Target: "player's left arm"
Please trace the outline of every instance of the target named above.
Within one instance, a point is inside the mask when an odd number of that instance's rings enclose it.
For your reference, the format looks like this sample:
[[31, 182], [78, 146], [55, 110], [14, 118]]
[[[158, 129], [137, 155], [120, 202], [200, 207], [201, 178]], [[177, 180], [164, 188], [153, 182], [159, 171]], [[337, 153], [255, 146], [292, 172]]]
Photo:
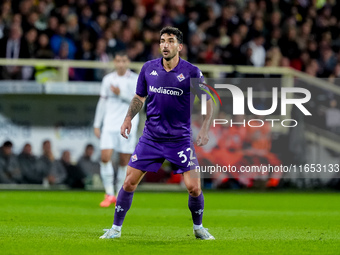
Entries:
[[121, 93], [121, 91], [119, 87], [111, 85], [110, 88], [113, 93], [117, 96], [119, 96]]
[[208, 136], [210, 126], [212, 121], [213, 113], [213, 100], [210, 98], [211, 99], [207, 100], [207, 111], [206, 115], [203, 116], [203, 123], [199, 132], [196, 140], [197, 146], [203, 146], [207, 144], [209, 140], [209, 134]]

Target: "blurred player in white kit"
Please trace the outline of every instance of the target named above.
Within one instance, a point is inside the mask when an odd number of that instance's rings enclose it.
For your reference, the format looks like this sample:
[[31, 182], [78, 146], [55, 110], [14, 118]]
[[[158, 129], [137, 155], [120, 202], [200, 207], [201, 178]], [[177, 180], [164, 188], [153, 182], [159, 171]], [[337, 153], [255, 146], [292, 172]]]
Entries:
[[[138, 75], [128, 68], [130, 61], [125, 51], [116, 53], [114, 60], [115, 71], [104, 76], [101, 87], [100, 98], [97, 105], [94, 122], [94, 133], [100, 140], [101, 157], [100, 168], [100, 172], [105, 191], [105, 198], [100, 204], [101, 207], [108, 207], [116, 202], [115, 190], [118, 193], [122, 186], [126, 175], [127, 165], [136, 145], [137, 137], [137, 130], [139, 115], [133, 119], [133, 127], [127, 140], [120, 135], [120, 127], [123, 122], [130, 103], [135, 94]], [[119, 153], [119, 163], [116, 182], [116, 190], [114, 187], [114, 171], [111, 159], [114, 150]]]

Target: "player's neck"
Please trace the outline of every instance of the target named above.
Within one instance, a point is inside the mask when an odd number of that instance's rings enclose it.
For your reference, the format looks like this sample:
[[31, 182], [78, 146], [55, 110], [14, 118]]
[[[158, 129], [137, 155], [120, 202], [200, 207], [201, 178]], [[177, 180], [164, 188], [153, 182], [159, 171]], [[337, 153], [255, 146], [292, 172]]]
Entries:
[[179, 56], [177, 55], [168, 61], [163, 58], [162, 61], [164, 69], [168, 72], [175, 68], [178, 65], [179, 61]]
[[121, 72], [117, 71], [118, 76], [124, 76], [127, 72], [129, 70], [125, 70], [123, 71], [119, 71]]

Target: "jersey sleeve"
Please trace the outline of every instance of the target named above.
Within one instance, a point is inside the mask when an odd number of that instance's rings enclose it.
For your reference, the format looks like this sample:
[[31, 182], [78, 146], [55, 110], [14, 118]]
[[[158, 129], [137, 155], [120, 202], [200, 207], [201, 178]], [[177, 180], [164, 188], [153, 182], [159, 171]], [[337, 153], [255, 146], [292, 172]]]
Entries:
[[104, 118], [106, 107], [107, 99], [109, 94], [108, 91], [109, 86], [108, 85], [108, 80], [105, 76], [102, 81], [100, 92], [100, 97], [96, 108], [94, 121], [93, 126], [96, 128], [100, 128], [102, 124]]
[[100, 128], [103, 122], [105, 114], [107, 100], [105, 98], [101, 97], [98, 102], [97, 105], [95, 113], [95, 116], [93, 126], [95, 128]]
[[193, 90], [192, 90], [195, 95], [200, 99], [202, 94], [208, 95], [207, 96], [207, 100], [209, 100], [211, 98], [210, 93], [210, 91], [206, 83], [203, 75], [199, 68], [196, 68], [192, 77], [193, 78], [195, 78], [193, 82], [192, 81]]
[[105, 99], [109, 96], [109, 92], [108, 79], [105, 77], [104, 77], [101, 84], [100, 95], [101, 98], [105, 98]]
[[147, 66], [148, 65], [144, 64], [138, 77], [136, 89], [136, 94], [142, 97], [146, 97], [148, 93], [147, 92], [147, 86], [145, 76], [145, 74]]

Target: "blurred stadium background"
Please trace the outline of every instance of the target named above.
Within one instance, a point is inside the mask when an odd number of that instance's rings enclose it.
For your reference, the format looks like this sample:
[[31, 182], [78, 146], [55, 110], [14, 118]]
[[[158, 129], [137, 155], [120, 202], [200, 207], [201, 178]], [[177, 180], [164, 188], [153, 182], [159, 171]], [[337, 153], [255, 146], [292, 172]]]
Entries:
[[[113, 69], [112, 57], [117, 51], [126, 50], [132, 62], [130, 68], [138, 73], [144, 62], [161, 56], [159, 52], [159, 30], [166, 25], [174, 25], [184, 32], [184, 47], [181, 57], [198, 66], [207, 78], [250, 79], [272, 78], [278, 81], [277, 87], [303, 87], [311, 91], [312, 98], [306, 106], [313, 116], [306, 118], [293, 109], [287, 115], [299, 121], [298, 129], [260, 127], [252, 133], [225, 127], [221, 130], [213, 130], [210, 145], [200, 155], [215, 150], [214, 155], [232, 158], [234, 164], [252, 165], [269, 162], [277, 164], [340, 164], [340, 110], [338, 105], [340, 93], [340, 2], [333, 0], [251, 0], [247, 1], [235, 0], [176, 1], [156, 0], [10, 0], [2, 0], [1, 4], [0, 23], [0, 139], [0, 189], [57, 189], [80, 188], [95, 190], [102, 190], [99, 174], [99, 141], [94, 137], [92, 125], [102, 77]], [[307, 189], [340, 189], [339, 172], [333, 172], [325, 178], [317, 174], [305, 173], [295, 176], [283, 175], [277, 178], [252, 178], [243, 181], [239, 176], [216, 176], [204, 180], [204, 189], [282, 189], [286, 188]], [[173, 176], [169, 165], [165, 163], [158, 175], [147, 174], [140, 189], [177, 190], [183, 189], [180, 176]], [[256, 83], [256, 109], [266, 109], [271, 101], [271, 87]], [[230, 117], [232, 101], [221, 108], [217, 114]], [[221, 132], [220, 140], [214, 138], [214, 132]], [[94, 150], [90, 147], [86, 150], [87, 144], [93, 144]], [[140, 134], [143, 127], [143, 117], [140, 126]]]

